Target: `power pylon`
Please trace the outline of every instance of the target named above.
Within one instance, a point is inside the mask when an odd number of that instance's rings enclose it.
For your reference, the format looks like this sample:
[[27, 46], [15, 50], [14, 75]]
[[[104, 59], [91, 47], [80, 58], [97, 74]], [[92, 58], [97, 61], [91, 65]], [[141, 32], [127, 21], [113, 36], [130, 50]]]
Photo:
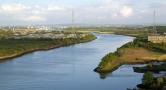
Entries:
[[75, 15], [74, 10], [72, 10], [72, 28], [74, 28], [74, 17]]
[[154, 9], [153, 16], [153, 30], [155, 34], [157, 34], [156, 23], [156, 11]]

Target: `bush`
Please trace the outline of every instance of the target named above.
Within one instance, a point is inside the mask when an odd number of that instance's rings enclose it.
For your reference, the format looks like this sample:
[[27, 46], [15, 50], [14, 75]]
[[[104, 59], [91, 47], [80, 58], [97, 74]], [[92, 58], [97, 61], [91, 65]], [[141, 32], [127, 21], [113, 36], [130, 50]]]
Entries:
[[143, 76], [143, 77], [142, 81], [143, 85], [147, 86], [151, 86], [153, 84], [154, 80], [154, 78], [152, 72], [146, 72]]

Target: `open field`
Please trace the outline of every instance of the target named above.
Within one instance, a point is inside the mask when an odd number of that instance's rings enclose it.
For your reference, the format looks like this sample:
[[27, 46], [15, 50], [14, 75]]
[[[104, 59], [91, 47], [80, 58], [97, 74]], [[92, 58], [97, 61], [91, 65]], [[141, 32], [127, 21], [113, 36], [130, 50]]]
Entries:
[[117, 50], [116, 52], [112, 53], [110, 53], [104, 57], [103, 58], [99, 65], [95, 70], [96, 71], [100, 73], [107, 72], [111, 72], [120, 66], [124, 64], [131, 64], [146, 63], [154, 61], [165, 61], [166, 59], [166, 53], [165, 55], [166, 49], [166, 45], [164, 44], [154, 44], [145, 40], [139, 39], [137, 39], [132, 42], [128, 43], [124, 45], [118, 49]]

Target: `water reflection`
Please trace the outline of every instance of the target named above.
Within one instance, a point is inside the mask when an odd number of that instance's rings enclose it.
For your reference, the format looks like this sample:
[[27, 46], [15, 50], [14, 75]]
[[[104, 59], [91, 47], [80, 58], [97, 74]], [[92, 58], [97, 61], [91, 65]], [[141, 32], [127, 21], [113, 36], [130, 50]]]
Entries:
[[[102, 73], [98, 73], [100, 78], [102, 79], [111, 78], [109, 77], [114, 78], [120, 78], [123, 77], [121, 78], [127, 77], [125, 78], [130, 77], [137, 77], [140, 75], [138, 74], [132, 73], [134, 72], [133, 67], [141, 67], [147, 65], [145, 64], [136, 64], [134, 65], [123, 65], [121, 66], [117, 69], [112, 72]], [[127, 70], [128, 73], [126, 73]]]
[[[125, 66], [120, 67], [119, 69], [115, 71], [111, 74], [106, 75], [107, 79], [100, 79], [97, 73], [93, 72], [93, 69], [98, 65], [101, 60], [102, 57], [111, 51], [112, 52], [113, 52], [119, 47], [125, 43], [126, 43], [133, 40], [133, 38], [131, 37], [123, 36], [119, 35], [115, 35], [99, 34], [101, 35], [97, 35], [98, 39], [88, 43], [84, 43], [71, 46], [67, 47], [64, 47], [47, 51], [40, 51], [28, 54], [25, 55], [14, 59], [12, 59], [6, 62], [0, 63], [0, 90], [124, 90], [129, 87], [135, 87], [136, 84], [140, 82], [141, 74], [138, 74], [133, 72], [131, 67]], [[125, 83], [126, 80], [131, 80], [127, 83]], [[117, 85], [121, 86], [122, 87], [117, 87]], [[136, 77], [133, 76], [135, 75]]]

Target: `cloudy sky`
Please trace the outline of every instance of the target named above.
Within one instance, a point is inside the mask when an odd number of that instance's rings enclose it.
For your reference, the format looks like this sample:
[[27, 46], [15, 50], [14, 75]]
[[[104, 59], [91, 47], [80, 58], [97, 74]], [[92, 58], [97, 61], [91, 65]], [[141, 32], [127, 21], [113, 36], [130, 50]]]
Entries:
[[157, 14], [156, 16], [158, 25], [159, 24], [166, 24], [166, 0], [0, 0], [0, 25], [18, 25], [39, 24], [70, 24], [71, 22], [71, 17], [72, 9], [75, 13], [75, 23], [82, 24], [151, 24], [153, 21], [153, 12], [155, 9]]

